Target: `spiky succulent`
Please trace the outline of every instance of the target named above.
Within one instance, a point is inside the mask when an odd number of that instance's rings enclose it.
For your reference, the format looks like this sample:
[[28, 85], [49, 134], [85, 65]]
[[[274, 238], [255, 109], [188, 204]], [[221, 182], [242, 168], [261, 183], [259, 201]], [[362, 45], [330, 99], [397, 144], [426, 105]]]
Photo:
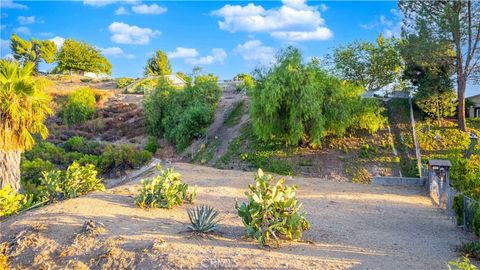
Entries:
[[191, 230], [198, 232], [206, 233], [214, 231], [217, 227], [217, 223], [219, 222], [218, 216], [218, 212], [210, 206], [206, 205], [202, 205], [195, 208], [187, 209], [188, 216], [191, 224], [186, 226]]

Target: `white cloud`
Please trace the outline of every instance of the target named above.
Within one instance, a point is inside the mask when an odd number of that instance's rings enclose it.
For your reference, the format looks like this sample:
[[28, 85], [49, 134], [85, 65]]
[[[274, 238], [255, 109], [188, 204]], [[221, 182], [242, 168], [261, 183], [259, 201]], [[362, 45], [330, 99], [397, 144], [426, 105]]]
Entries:
[[132, 9], [133, 12], [139, 14], [147, 14], [156, 15], [164, 13], [167, 11], [167, 8], [159, 6], [156, 4], [149, 5], [143, 4], [141, 5], [133, 6]]
[[1, 1], [0, 2], [0, 7], [3, 9], [27, 9], [29, 8], [25, 5], [16, 3], [12, 3], [14, 2], [10, 0], [3, 0]]
[[194, 48], [191, 48], [177, 47], [175, 50], [167, 53], [167, 56], [172, 59], [179, 58], [194, 58], [198, 56], [199, 55], [198, 51]]
[[196, 65], [206, 65], [214, 63], [214, 62], [223, 63], [227, 56], [227, 54], [224, 49], [219, 48], [215, 48], [211, 50], [211, 54], [210, 55], [198, 58], [189, 58], [185, 59], [185, 62], [189, 64]]
[[273, 37], [296, 41], [307, 40], [324, 40], [329, 38], [334, 34], [325, 26], [325, 22], [321, 15], [319, 10], [325, 10], [326, 6], [310, 6], [306, 4], [304, 0], [282, 0], [283, 4], [280, 8], [265, 9], [260, 5], [256, 5], [252, 3], [245, 6], [235, 5], [224, 5], [221, 9], [213, 11], [212, 15], [220, 17], [224, 19], [218, 22], [220, 29], [232, 32], [242, 31], [251, 32], [268, 32]]
[[387, 16], [383, 14], [373, 21], [367, 24], [361, 24], [360, 27], [366, 30], [376, 30], [380, 31], [384, 36], [388, 38], [393, 37], [399, 37], [401, 33], [403, 14], [396, 9], [391, 9], [390, 11], [392, 19], [387, 18]]
[[122, 58], [132, 59], [135, 58], [135, 55], [131, 54], [126, 54], [121, 48], [117, 47], [110, 47], [108, 48], [100, 48], [101, 52], [105, 55], [110, 56]]
[[137, 0], [84, 0], [82, 4], [96, 7], [101, 7], [116, 3], [136, 4], [140, 1]]
[[20, 26], [22, 27], [15, 28], [14, 31], [15, 33], [22, 34], [30, 36], [31, 34], [31, 32], [29, 28], [28, 27]]
[[275, 49], [271, 47], [263, 45], [261, 41], [257, 40], [250, 40], [242, 44], [238, 44], [234, 51], [242, 56], [242, 58], [246, 61], [256, 62], [262, 64], [267, 65], [273, 62], [274, 60]]
[[6, 40], [0, 39], [0, 48], [2, 48], [2, 50], [5, 49], [9, 48], [10, 44], [10, 40]]
[[36, 17], [34, 16], [24, 17], [26, 16], [18, 16], [17, 20], [18, 20], [21, 25], [25, 25], [32, 24], [36, 22]]
[[127, 15], [129, 14], [128, 10], [124, 7], [120, 7], [115, 11], [115, 15]]
[[326, 4], [320, 4], [320, 10], [323, 12], [327, 11], [329, 8]]
[[329, 28], [325, 27], [319, 27], [313, 31], [281, 31], [273, 32], [271, 35], [276, 38], [284, 40], [293, 41], [297, 41], [320, 40], [326, 40], [332, 37], [334, 35], [333, 34]]
[[144, 45], [149, 43], [151, 38], [155, 38], [161, 34], [158, 30], [153, 30], [149, 28], [141, 28], [137, 26], [131, 26], [127, 24], [120, 22], [115, 22], [109, 25], [109, 30], [113, 35], [111, 36], [111, 40], [116, 43], [123, 44], [127, 44]]
[[55, 36], [55, 37], [50, 39], [50, 41], [52, 41], [56, 44], [57, 48], [57, 50], [61, 50], [60, 49], [63, 45], [64, 41], [65, 43], [65, 38], [59, 36]]

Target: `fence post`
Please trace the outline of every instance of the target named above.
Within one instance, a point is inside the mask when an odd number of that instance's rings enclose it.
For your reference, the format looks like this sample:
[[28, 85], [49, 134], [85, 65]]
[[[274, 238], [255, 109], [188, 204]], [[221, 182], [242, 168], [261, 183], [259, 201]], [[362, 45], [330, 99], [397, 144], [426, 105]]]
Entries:
[[414, 142], [415, 148], [415, 153], [417, 161], [417, 166], [418, 172], [420, 177], [422, 177], [421, 161], [421, 157], [420, 150], [417, 137], [416, 134], [415, 126], [415, 122], [412, 102], [410, 94], [408, 100], [409, 101], [410, 111], [410, 117]]
[[466, 204], [467, 206], [465, 195], [462, 194], [463, 208], [463, 224], [464, 230], [466, 233], [467, 229], [467, 225], [466, 220], [467, 211], [466, 210], [467, 208]]

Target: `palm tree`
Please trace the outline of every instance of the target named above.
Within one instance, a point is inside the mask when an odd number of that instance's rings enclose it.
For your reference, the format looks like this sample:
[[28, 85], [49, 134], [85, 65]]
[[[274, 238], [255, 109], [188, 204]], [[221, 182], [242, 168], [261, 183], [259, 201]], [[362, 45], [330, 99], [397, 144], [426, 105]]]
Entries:
[[16, 190], [20, 190], [20, 167], [21, 153], [32, 148], [35, 143], [32, 134], [38, 134], [44, 139], [48, 134], [48, 130], [43, 122], [53, 112], [50, 106], [51, 100], [49, 96], [38, 88], [35, 79], [31, 75], [34, 68], [34, 63], [27, 64], [22, 67], [16, 62], [4, 60], [0, 60], [0, 188], [9, 185]]

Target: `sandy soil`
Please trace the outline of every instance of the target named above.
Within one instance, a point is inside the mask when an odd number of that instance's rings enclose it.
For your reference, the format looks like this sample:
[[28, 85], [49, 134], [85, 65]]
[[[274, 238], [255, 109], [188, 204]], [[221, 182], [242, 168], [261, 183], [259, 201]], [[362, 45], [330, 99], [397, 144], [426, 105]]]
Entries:
[[454, 248], [468, 238], [448, 220], [442, 211], [432, 206], [423, 189], [411, 187], [384, 187], [338, 182], [315, 178], [288, 178], [287, 184], [299, 184], [298, 195], [312, 224], [312, 230], [305, 232], [303, 241], [282, 244], [280, 249], [259, 249], [253, 240], [244, 238], [243, 226], [234, 209], [235, 200], [243, 200], [247, 185], [253, 181], [251, 172], [228, 171], [182, 163], [173, 163], [173, 167], [181, 173], [183, 181], [198, 186], [196, 204], [210, 204], [219, 210], [222, 219], [218, 232], [208, 237], [198, 237], [186, 231], [187, 215], [185, 209], [192, 205], [184, 205], [171, 210], [157, 209], [145, 210], [134, 207], [133, 200], [139, 186], [138, 180], [101, 192], [96, 192], [80, 198], [64, 201], [24, 213], [1, 222], [0, 239], [13, 269], [199, 269], [203, 268], [282, 269], [446, 269], [446, 262], [459, 257]]

